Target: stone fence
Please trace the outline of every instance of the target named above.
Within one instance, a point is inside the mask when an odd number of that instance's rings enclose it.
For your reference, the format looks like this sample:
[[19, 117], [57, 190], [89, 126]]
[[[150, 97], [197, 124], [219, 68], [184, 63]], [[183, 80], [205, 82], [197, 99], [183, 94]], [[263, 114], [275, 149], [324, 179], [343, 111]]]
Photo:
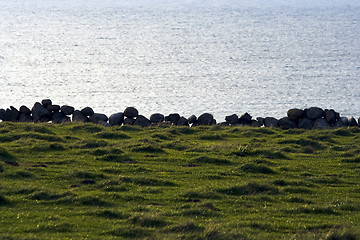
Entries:
[[108, 117], [104, 114], [94, 112], [92, 108], [88, 107], [78, 110], [71, 106], [63, 105], [54, 105], [50, 99], [45, 99], [40, 102], [36, 102], [31, 110], [27, 106], [22, 106], [18, 109], [12, 106], [6, 109], [0, 109], [0, 121], [25, 122], [32, 122], [36, 123], [43, 122], [50, 122], [58, 124], [71, 121], [84, 123], [89, 122], [105, 126], [126, 125], [136, 125], [141, 127], [167, 125], [188, 126], [212, 125], [233, 126], [272, 127], [280, 127], [284, 129], [296, 128], [309, 129], [322, 129], [344, 127], [360, 127], [360, 117], [357, 122], [355, 118], [340, 117], [340, 114], [332, 109], [322, 109], [318, 107], [312, 107], [303, 110], [295, 108], [288, 110], [287, 116], [279, 119], [272, 117], [258, 117], [254, 119], [247, 112], [240, 116], [234, 114], [225, 117], [225, 121], [218, 123], [210, 113], [204, 113], [197, 117], [193, 115], [188, 118], [183, 117], [176, 113], [165, 116], [159, 113], [152, 114], [149, 118], [139, 114], [138, 110], [133, 107], [128, 107], [122, 112], [115, 113]]

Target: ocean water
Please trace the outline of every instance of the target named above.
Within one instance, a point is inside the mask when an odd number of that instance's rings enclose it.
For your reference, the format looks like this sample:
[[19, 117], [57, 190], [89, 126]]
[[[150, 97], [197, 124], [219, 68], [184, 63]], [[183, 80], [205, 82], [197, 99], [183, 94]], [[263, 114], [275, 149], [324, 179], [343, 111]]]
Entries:
[[344, 116], [360, 117], [360, 0], [338, 0], [303, 1], [289, 0], [242, 0], [230, 1], [210, 0], [91, 0], [87, 1], [73, 0], [0, 0], [0, 108], [25, 105], [31, 106], [37, 101], [48, 98], [58, 105], [69, 104], [79, 109], [88, 106], [93, 107], [96, 112], [108, 114], [122, 111], [128, 106], [134, 106], [145, 116], [158, 112], [165, 114], [176, 112], [186, 117], [207, 112], [212, 113], [218, 121], [223, 121], [226, 115], [249, 113], [254, 117], [266, 116], [283, 117], [289, 108], [317, 106], [324, 108], [333, 108]]

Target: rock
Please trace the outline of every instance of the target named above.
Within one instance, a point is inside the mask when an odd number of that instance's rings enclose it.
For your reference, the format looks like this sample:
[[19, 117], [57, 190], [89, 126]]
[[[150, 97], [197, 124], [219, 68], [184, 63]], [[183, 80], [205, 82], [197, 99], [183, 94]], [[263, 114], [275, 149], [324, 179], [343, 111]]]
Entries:
[[27, 107], [23, 105], [24, 106], [21, 106], [19, 110], [20, 114], [31, 115], [31, 110]]
[[150, 116], [150, 122], [152, 123], [156, 123], [163, 122], [165, 118], [163, 114], [157, 113], [153, 114]]
[[210, 124], [211, 125], [216, 125], [217, 123], [215, 119], [213, 119]]
[[197, 121], [197, 117], [195, 115], [191, 115], [188, 119], [189, 124], [192, 124], [196, 122]]
[[229, 126], [231, 125], [227, 122], [221, 122], [216, 125], [223, 126]]
[[280, 127], [283, 129], [287, 129], [296, 128], [296, 122], [289, 119], [291, 118], [288, 117], [284, 117], [278, 120], [280, 121], [278, 122]]
[[116, 126], [114, 125], [121, 126], [124, 121], [124, 113], [120, 112], [118, 113], [112, 114], [109, 118], [109, 122], [110, 126]]
[[19, 117], [19, 122], [32, 122], [33, 120], [33, 119], [30, 115], [21, 113]]
[[135, 119], [131, 118], [125, 118], [123, 124], [126, 125], [133, 125], [135, 121]]
[[82, 109], [81, 112], [83, 115], [89, 117], [93, 115], [94, 113], [93, 109], [89, 107], [86, 107]]
[[178, 113], [175, 113], [168, 115], [166, 120], [174, 124], [175, 126], [180, 118], [180, 115]]
[[295, 108], [288, 110], [287, 115], [289, 119], [290, 120], [295, 122], [299, 122], [304, 116], [304, 110], [299, 109]]
[[323, 118], [319, 118], [321, 119], [316, 119], [313, 126], [314, 129], [326, 129], [330, 128], [330, 126], [328, 122]]
[[309, 130], [313, 128], [314, 122], [314, 121], [307, 118], [303, 118], [298, 124], [298, 128], [306, 129]]
[[349, 127], [353, 127], [358, 126], [358, 123], [357, 123], [355, 118], [351, 116], [349, 119]]
[[32, 110], [32, 114], [33, 120], [35, 123], [40, 122], [48, 122], [52, 120], [52, 115], [43, 105], [38, 102], [36, 102], [33, 107]]
[[45, 99], [41, 101], [41, 104], [46, 108], [51, 105], [52, 105], [52, 101], [49, 99]]
[[311, 120], [314, 120], [322, 118], [324, 115], [324, 110], [318, 107], [310, 107], [309, 109], [305, 109], [305, 116]]
[[189, 126], [189, 124], [188, 119], [187, 119], [184, 117], [180, 117], [180, 118], [177, 123], [178, 126]]
[[0, 120], [5, 121], [6, 111], [5, 109], [0, 109]]
[[225, 121], [229, 124], [234, 124], [238, 123], [239, 118], [238, 117], [236, 114], [233, 114], [225, 117]]
[[135, 120], [134, 124], [133, 125], [141, 126], [142, 127], [146, 127], [150, 126], [151, 122], [150, 124], [150, 120], [145, 117], [141, 115], [138, 115]]
[[265, 127], [279, 127], [279, 122], [276, 118], [272, 117], [267, 117], [264, 119], [264, 123]]
[[263, 126], [264, 124], [264, 118], [260, 117], [258, 117], [255, 119], [259, 122], [260, 126]]
[[107, 122], [108, 121], [108, 117], [105, 114], [95, 113], [94, 114], [90, 116], [89, 121], [96, 124], [103, 124], [103, 122]]
[[358, 124], [360, 128], [360, 116], [358, 119]]
[[97, 124], [99, 124], [105, 127], [110, 127], [110, 124], [108, 122], [102, 121]]
[[350, 126], [349, 125], [349, 123], [348, 118], [344, 117], [340, 117], [336, 122], [334, 125], [335, 128], [346, 127]]
[[238, 123], [240, 124], [244, 124], [248, 125], [251, 124], [252, 116], [246, 112], [247, 113], [245, 113], [238, 119]]
[[17, 109], [12, 106], [11, 105], [10, 110], [8, 107], [5, 111], [5, 121], [10, 121], [14, 122], [18, 121], [20, 114], [20, 113]]
[[198, 124], [201, 125], [210, 125], [212, 124], [214, 119], [212, 114], [206, 113], [202, 113], [204, 114], [200, 115], [197, 121]]
[[256, 120], [251, 120], [250, 126], [253, 127], [261, 127], [262, 125]]
[[60, 110], [63, 114], [68, 116], [69, 115], [73, 114], [74, 110], [75, 110], [74, 107], [66, 105], [63, 105], [60, 109]]
[[45, 108], [50, 112], [54, 112], [53, 113], [60, 111], [60, 106], [58, 105], [49, 105]]
[[133, 107], [127, 107], [124, 112], [124, 114], [126, 117], [133, 118], [137, 117], [139, 114], [137, 109]]
[[332, 109], [328, 110], [325, 110], [325, 117], [326, 121], [330, 124], [333, 124], [339, 119], [340, 115], [339, 117], [339, 113], [336, 112]]
[[52, 123], [56, 124], [60, 124], [66, 122], [70, 122], [70, 118], [66, 116], [66, 115], [61, 112], [55, 112], [53, 115], [52, 119]]
[[73, 113], [72, 117], [72, 121], [75, 122], [80, 122], [85, 123], [89, 121], [89, 120], [84, 114], [83, 115], [81, 111], [77, 110], [76, 109]]

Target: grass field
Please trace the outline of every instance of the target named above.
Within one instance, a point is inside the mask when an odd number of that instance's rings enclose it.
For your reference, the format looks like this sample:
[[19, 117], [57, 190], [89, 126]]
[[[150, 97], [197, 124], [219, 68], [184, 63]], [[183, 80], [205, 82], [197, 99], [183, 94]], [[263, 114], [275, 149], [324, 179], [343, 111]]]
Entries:
[[3, 122], [0, 126], [0, 239], [221, 239], [360, 239], [360, 128], [309, 131], [296, 129], [288, 130], [265, 128], [228, 127], [158, 127], [142, 128], [127, 126], [106, 128], [98, 125], [69, 123], [60, 125], [46, 124], [27, 124]]

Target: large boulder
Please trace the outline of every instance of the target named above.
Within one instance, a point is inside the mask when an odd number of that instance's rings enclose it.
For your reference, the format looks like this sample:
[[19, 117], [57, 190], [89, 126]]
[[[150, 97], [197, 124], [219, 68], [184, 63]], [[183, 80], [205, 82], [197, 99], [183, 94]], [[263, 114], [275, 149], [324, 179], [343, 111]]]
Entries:
[[240, 124], [244, 124], [248, 125], [251, 124], [252, 116], [246, 112], [247, 113], [245, 113], [241, 116], [239, 117], [238, 122]]
[[74, 107], [66, 105], [63, 105], [60, 109], [60, 110], [63, 114], [68, 116], [69, 115], [73, 114], [74, 110], [75, 110]]
[[264, 123], [265, 127], [279, 127], [279, 122], [276, 118], [272, 117], [267, 117], [264, 119]]
[[5, 121], [11, 121], [15, 122], [19, 120], [20, 113], [17, 109], [12, 106], [11, 105], [10, 109], [8, 108], [6, 109], [5, 114]]
[[134, 118], [138, 116], [139, 114], [137, 109], [133, 107], [127, 107], [124, 112], [124, 115], [129, 118]]
[[60, 107], [59, 105], [49, 105], [45, 108], [50, 112], [54, 112], [52, 113], [59, 112], [61, 108]]
[[109, 118], [109, 122], [110, 126], [115, 126], [115, 125], [119, 126], [122, 125], [122, 124], [124, 120], [124, 113], [120, 112], [118, 113], [112, 114]]
[[262, 117], [258, 117], [255, 119], [259, 122], [260, 126], [263, 126], [264, 124], [264, 120], [266, 120]]
[[180, 117], [180, 118], [177, 123], [178, 126], [189, 126], [189, 124], [188, 119], [187, 119], [184, 117]]
[[353, 127], [358, 126], [358, 123], [357, 123], [355, 118], [351, 116], [348, 121], [349, 121], [349, 127]]
[[335, 123], [340, 117], [339, 113], [335, 112], [333, 109], [327, 110], [326, 108], [325, 113], [325, 118], [328, 123], [332, 125], [332, 124], [336, 124]]
[[197, 121], [198, 124], [201, 125], [212, 125], [214, 123], [213, 119], [214, 121], [213, 115], [208, 113], [202, 113], [204, 114], [200, 115]]
[[89, 107], [86, 107], [82, 109], [81, 112], [84, 116], [89, 117], [93, 115], [94, 113], [93, 109]]
[[20, 114], [31, 115], [31, 110], [27, 107], [23, 105], [19, 108], [19, 110]]
[[21, 113], [19, 117], [19, 122], [32, 122], [33, 120], [32, 116], [25, 114]]
[[89, 121], [89, 120], [81, 111], [77, 110], [76, 109], [73, 113], [72, 117], [72, 121], [75, 122], [80, 122], [85, 123]]
[[295, 108], [291, 109], [287, 111], [287, 115], [289, 119], [290, 120], [295, 122], [299, 122], [304, 116], [304, 110], [299, 109]]
[[251, 122], [250, 126], [253, 127], [261, 127], [262, 126], [258, 121], [253, 119], [252, 121], [251, 119]]
[[191, 115], [188, 119], [189, 124], [192, 124], [196, 122], [197, 121], [197, 117], [195, 115]]
[[52, 119], [52, 123], [56, 124], [60, 124], [66, 122], [70, 122], [70, 118], [66, 116], [66, 115], [61, 112], [55, 112], [53, 115]]
[[296, 122], [289, 119], [291, 118], [288, 117], [284, 117], [278, 120], [280, 121], [278, 122], [280, 127], [283, 129], [297, 128], [296, 127]]
[[308, 119], [314, 120], [322, 118], [324, 115], [324, 110], [318, 107], [310, 107], [309, 109], [305, 109], [305, 117], [310, 118]]
[[151, 115], [150, 118], [150, 122], [152, 123], [156, 123], [163, 122], [165, 117], [163, 114], [157, 113], [155, 113]]
[[38, 102], [36, 102], [33, 107], [31, 111], [32, 111], [32, 114], [33, 120], [35, 123], [40, 122], [48, 122], [52, 120], [52, 116], [51, 112], [48, 111], [43, 105]]
[[131, 118], [127, 118], [129, 117], [125, 118], [123, 124], [126, 125], [133, 125], [135, 121], [135, 119]]
[[330, 126], [328, 122], [323, 118], [319, 118], [321, 119], [316, 119], [313, 126], [314, 129], [326, 129], [330, 128]]
[[135, 120], [134, 124], [133, 125], [141, 126], [142, 127], [146, 127], [150, 126], [151, 122], [150, 124], [150, 120], [145, 117], [141, 115], [138, 115]]
[[51, 105], [52, 105], [52, 101], [49, 99], [43, 99], [41, 102], [42, 105], [46, 108]]
[[0, 109], [0, 120], [5, 121], [6, 111], [5, 109]]
[[89, 121], [96, 124], [100, 124], [104, 125], [104, 122], [105, 124], [108, 120], [108, 118], [105, 114], [95, 113], [94, 114], [90, 116]]
[[169, 114], [166, 118], [165, 116], [165, 121], [171, 122], [172, 124], [176, 125], [180, 118], [180, 115], [177, 113], [171, 113], [173, 114]]
[[225, 121], [229, 124], [233, 124], [231, 125], [238, 123], [239, 117], [235, 114], [233, 114], [225, 117]]
[[314, 122], [314, 121], [307, 118], [303, 118], [303, 119], [299, 121], [298, 126], [298, 128], [306, 129], [309, 130], [313, 128]]
[[334, 125], [335, 128], [346, 127], [350, 126], [349, 125], [349, 122], [347, 117], [340, 117], [336, 122]]

